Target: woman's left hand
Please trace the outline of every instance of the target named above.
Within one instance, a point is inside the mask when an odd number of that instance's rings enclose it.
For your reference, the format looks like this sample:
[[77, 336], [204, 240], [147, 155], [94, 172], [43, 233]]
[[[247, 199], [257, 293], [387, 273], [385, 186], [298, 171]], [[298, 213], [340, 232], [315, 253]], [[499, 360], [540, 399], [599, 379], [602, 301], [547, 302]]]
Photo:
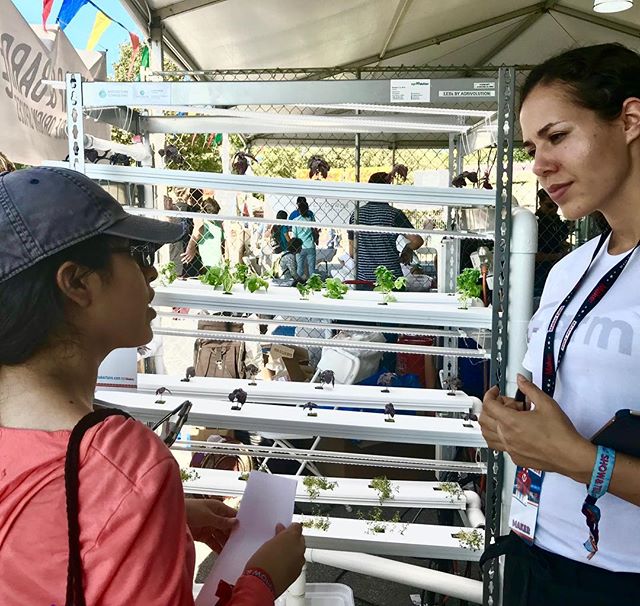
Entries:
[[230, 535], [231, 530], [237, 525], [236, 510], [215, 499], [187, 499], [185, 501], [187, 520], [188, 525], [194, 540], [205, 543], [217, 553], [221, 551]]
[[581, 467], [582, 459], [589, 456], [592, 445], [578, 433], [569, 419], [557, 403], [534, 384], [519, 375], [518, 386], [530, 402], [534, 403], [533, 410], [522, 409], [522, 405], [511, 398], [500, 396], [496, 387], [485, 394], [480, 422], [483, 434], [491, 448], [508, 452], [515, 464], [525, 467], [561, 473], [570, 477], [575, 469]]

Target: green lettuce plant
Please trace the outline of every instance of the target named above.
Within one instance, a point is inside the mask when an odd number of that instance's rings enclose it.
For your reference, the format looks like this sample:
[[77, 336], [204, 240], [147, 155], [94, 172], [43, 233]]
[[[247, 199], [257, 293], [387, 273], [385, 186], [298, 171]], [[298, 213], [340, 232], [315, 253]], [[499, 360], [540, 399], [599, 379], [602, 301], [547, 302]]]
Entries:
[[321, 277], [317, 274], [312, 274], [306, 282], [307, 287], [313, 291], [318, 292], [322, 290], [323, 286], [323, 282]]
[[394, 274], [387, 268], [381, 265], [376, 268], [374, 273], [376, 278], [374, 291], [381, 292], [383, 293], [383, 301], [380, 303], [385, 305], [391, 302], [395, 302], [397, 299], [391, 294], [393, 290], [400, 290], [406, 286], [406, 278], [402, 277], [396, 278]]
[[342, 281], [336, 278], [327, 278], [325, 281], [325, 291], [324, 296], [328, 298], [335, 299], [343, 299], [345, 294], [348, 292], [348, 287], [342, 283]]
[[460, 273], [457, 278], [456, 281], [458, 297], [460, 302], [460, 308], [465, 309], [467, 308], [469, 299], [480, 297], [482, 290], [479, 282], [481, 274], [479, 270], [475, 269], [467, 268]]
[[176, 264], [171, 261], [166, 264], [160, 268], [159, 275], [162, 286], [167, 286], [173, 283], [178, 277], [176, 269]]
[[257, 274], [252, 272], [246, 278], [244, 284], [245, 288], [251, 293], [257, 292], [260, 288], [264, 288], [268, 292], [269, 282]]

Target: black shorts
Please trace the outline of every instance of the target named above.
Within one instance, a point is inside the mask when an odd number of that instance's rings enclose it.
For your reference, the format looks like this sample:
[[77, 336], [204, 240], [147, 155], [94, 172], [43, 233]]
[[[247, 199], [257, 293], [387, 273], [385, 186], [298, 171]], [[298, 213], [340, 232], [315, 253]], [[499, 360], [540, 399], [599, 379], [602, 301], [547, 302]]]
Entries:
[[628, 606], [640, 604], [640, 573], [613, 572], [557, 555], [535, 546], [529, 546], [514, 533], [499, 538], [497, 542], [486, 550], [481, 559], [481, 566], [487, 561], [501, 555], [506, 555], [503, 588], [503, 606]]

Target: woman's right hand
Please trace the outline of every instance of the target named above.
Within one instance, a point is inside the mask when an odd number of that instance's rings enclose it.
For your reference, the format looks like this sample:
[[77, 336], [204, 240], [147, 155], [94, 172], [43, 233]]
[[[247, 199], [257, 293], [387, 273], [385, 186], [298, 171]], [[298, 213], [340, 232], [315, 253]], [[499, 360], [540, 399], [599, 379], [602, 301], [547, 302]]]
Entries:
[[296, 579], [300, 574], [305, 561], [304, 555], [305, 549], [305, 541], [302, 535], [302, 526], [296, 522], [285, 528], [281, 523], [276, 526], [276, 535], [260, 547], [248, 561], [245, 568], [260, 568], [269, 574], [273, 583], [276, 593], [276, 597], [280, 596]]

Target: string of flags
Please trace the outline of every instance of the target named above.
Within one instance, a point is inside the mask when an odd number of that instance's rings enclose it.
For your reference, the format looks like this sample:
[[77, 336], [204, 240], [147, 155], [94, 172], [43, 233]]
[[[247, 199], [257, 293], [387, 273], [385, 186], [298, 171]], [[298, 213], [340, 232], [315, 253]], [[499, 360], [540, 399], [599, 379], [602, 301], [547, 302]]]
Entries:
[[[107, 14], [91, 0], [63, 0], [56, 21], [61, 30], [65, 29], [84, 5], [88, 4], [94, 7], [97, 11], [93, 26], [88, 38], [86, 49], [93, 50], [112, 22], [128, 32], [131, 41], [132, 51], [128, 73], [128, 79], [131, 80], [137, 56], [141, 52], [141, 68], [148, 68], [150, 63], [149, 58], [149, 46], [140, 44], [140, 38], [121, 23]], [[43, 28], [47, 32], [47, 23], [55, 0], [43, 0], [42, 19]], [[218, 133], [212, 133], [207, 137], [206, 146], [219, 146], [222, 142], [222, 135]], [[192, 143], [194, 143], [196, 135], [194, 135]]]
[[[87, 49], [91, 50], [95, 48], [104, 33], [113, 22], [129, 33], [133, 51], [132, 56], [132, 64], [140, 48], [140, 41], [139, 37], [118, 21], [107, 14], [91, 0], [63, 0], [57, 17], [56, 22], [63, 31], [84, 5], [88, 4], [94, 7], [97, 11], [93, 26], [88, 38]], [[53, 6], [54, 0], [43, 0], [42, 22], [44, 30], [47, 31], [47, 23]]]

